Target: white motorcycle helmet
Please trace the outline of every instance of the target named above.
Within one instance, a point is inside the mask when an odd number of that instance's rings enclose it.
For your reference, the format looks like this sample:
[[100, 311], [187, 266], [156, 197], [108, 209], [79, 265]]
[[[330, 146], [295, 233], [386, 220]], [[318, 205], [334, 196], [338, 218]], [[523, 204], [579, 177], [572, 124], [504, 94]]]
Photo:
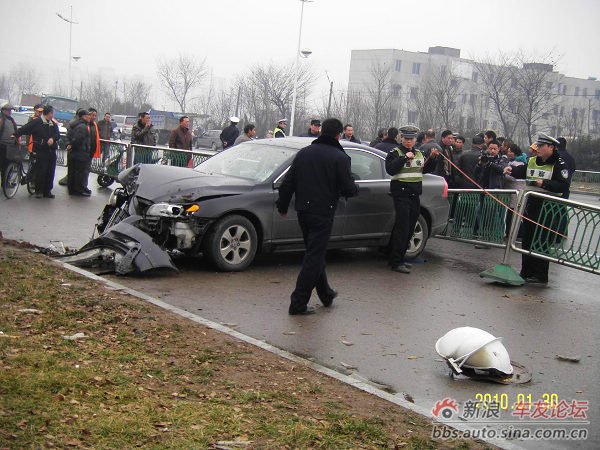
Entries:
[[472, 327], [460, 327], [449, 331], [436, 342], [435, 347], [438, 354], [445, 359], [456, 374], [464, 373], [462, 368], [473, 369], [474, 373], [480, 373], [484, 371], [490, 374], [496, 374], [500, 376], [510, 376], [514, 373], [508, 352], [501, 341], [502, 337], [496, 337], [486, 331]]

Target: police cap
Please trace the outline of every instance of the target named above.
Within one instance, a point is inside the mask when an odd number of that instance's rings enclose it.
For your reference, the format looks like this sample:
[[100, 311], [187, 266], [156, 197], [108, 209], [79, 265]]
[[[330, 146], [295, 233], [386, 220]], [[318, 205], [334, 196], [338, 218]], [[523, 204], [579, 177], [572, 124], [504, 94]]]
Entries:
[[310, 125], [319, 126], [320, 128], [321, 124], [321, 121], [318, 119], [312, 119], [310, 123]]
[[539, 133], [536, 143], [538, 147], [539, 146], [546, 144], [551, 145], [558, 147], [560, 144], [558, 140], [550, 136], [543, 133]]
[[410, 125], [406, 125], [408, 126], [404, 126], [399, 129], [400, 132], [402, 137], [407, 138], [415, 138], [418, 132], [420, 131], [418, 127]]
[[239, 123], [240, 121], [240, 119], [239, 118], [235, 116], [231, 116], [229, 120], [231, 121], [229, 122], [235, 123]]

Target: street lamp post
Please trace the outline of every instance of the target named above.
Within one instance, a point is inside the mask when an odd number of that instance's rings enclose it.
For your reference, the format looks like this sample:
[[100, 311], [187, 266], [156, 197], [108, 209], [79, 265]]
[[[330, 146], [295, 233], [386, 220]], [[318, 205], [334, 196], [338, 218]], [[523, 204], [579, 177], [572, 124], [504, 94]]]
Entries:
[[312, 53], [308, 50], [300, 51], [302, 30], [303, 16], [304, 4], [308, 2], [312, 2], [314, 0], [300, 0], [302, 4], [301, 9], [299, 32], [295, 63], [294, 68], [294, 84], [291, 115], [290, 124], [289, 135], [292, 136], [293, 135], [294, 127], [296, 104], [298, 81], [299, 62], [299, 58], [301, 54], [306, 58]]
[[59, 13], [55, 13], [58, 17], [69, 24], [69, 55], [68, 59], [69, 67], [68, 65], [69, 75], [69, 79], [70, 95], [72, 98], [72, 25], [79, 23], [73, 21], [73, 9], [70, 5], [70, 16], [68, 19], [63, 16]]

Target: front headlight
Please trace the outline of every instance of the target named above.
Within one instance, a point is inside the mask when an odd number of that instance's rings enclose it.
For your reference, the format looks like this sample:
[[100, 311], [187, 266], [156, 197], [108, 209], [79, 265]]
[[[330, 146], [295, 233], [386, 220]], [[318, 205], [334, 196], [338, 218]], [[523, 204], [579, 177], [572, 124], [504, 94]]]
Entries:
[[145, 215], [148, 216], [167, 217], [171, 218], [187, 216], [189, 214], [191, 214], [199, 210], [199, 206], [197, 204], [187, 205], [181, 205], [162, 203], [157, 203], [150, 206], [146, 211]]

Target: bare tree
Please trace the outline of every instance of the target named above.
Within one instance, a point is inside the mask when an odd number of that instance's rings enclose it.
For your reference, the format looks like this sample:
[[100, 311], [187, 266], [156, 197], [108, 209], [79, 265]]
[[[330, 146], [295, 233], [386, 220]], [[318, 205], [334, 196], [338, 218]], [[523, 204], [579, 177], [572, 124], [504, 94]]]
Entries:
[[186, 113], [187, 102], [194, 98], [193, 93], [202, 83], [207, 74], [206, 60], [198, 61], [191, 57], [180, 54], [178, 58], [173, 59], [161, 62], [158, 66], [157, 74], [166, 92], [179, 106], [182, 113]]
[[456, 118], [460, 115], [457, 106], [457, 98], [461, 88], [462, 81], [459, 77], [455, 76], [452, 70], [447, 70], [445, 66], [441, 67], [437, 67], [433, 66], [425, 81], [425, 94], [431, 97], [429, 104], [434, 109], [437, 118], [441, 127], [448, 129], [455, 127], [457, 124]]
[[553, 82], [556, 75], [553, 71], [554, 64], [549, 57], [538, 59], [533, 63], [531, 59], [518, 54], [516, 59], [523, 68], [514, 71], [514, 82], [518, 90], [518, 94], [519, 104], [517, 112], [525, 127], [527, 136], [531, 143], [534, 133], [533, 129], [545, 113], [547, 113], [553, 105], [556, 95], [553, 91]]
[[12, 68], [10, 74], [14, 88], [14, 97], [15, 101], [20, 101], [21, 94], [29, 94], [36, 93], [40, 88], [40, 74], [33, 64], [22, 62]]
[[514, 80], [516, 70], [514, 59], [505, 54], [501, 53], [495, 58], [487, 57], [483, 59], [474, 61], [475, 68], [481, 79], [481, 95], [489, 99], [499, 120], [502, 124], [504, 136], [513, 137], [520, 120], [518, 112], [519, 102], [515, 101], [518, 96], [518, 87]]
[[365, 129], [369, 134], [369, 136], [376, 136], [379, 128], [383, 126], [388, 127], [391, 123], [391, 70], [391, 66], [387, 63], [376, 60], [371, 63], [370, 78], [365, 84], [366, 94], [366, 102], [368, 109], [368, 113], [366, 117], [366, 125]]
[[124, 81], [124, 101], [133, 105], [139, 110], [143, 110], [142, 105], [148, 104], [149, 100], [151, 85], [139, 80], [135, 79], [132, 81]]

